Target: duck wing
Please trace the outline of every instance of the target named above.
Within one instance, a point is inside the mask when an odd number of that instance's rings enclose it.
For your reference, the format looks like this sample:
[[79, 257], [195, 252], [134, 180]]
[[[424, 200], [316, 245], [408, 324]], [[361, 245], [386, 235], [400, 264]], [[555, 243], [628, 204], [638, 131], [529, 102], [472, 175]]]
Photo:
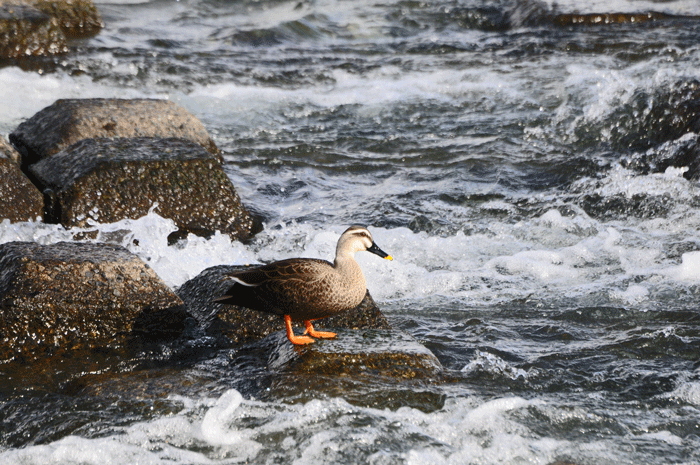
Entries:
[[236, 305], [268, 313], [283, 315], [297, 315], [301, 312], [307, 312], [318, 305], [323, 306], [322, 300], [328, 289], [328, 278], [333, 270], [332, 264], [324, 260], [314, 259], [297, 259], [284, 260], [251, 269], [230, 274], [225, 277], [233, 283], [222, 296], [216, 299], [217, 302]]

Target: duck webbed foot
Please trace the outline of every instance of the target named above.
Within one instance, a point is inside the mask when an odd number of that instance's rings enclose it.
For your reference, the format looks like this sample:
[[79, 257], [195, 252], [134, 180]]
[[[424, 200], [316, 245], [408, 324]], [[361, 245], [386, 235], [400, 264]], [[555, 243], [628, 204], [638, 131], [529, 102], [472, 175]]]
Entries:
[[284, 319], [286, 328], [287, 336], [290, 342], [296, 345], [303, 345], [310, 344], [316, 341], [310, 337], [302, 335], [303, 336], [296, 336], [294, 335], [291, 323], [291, 317], [288, 315], [284, 315]]
[[305, 321], [306, 330], [304, 333], [316, 338], [335, 338], [337, 333], [331, 332], [316, 331], [313, 327], [311, 321]]

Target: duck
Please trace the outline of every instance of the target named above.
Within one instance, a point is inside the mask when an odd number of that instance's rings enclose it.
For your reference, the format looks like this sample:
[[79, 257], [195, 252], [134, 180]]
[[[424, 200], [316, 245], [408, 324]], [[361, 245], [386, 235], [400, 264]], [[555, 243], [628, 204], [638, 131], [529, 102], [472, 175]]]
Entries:
[[[315, 330], [311, 322], [355, 308], [362, 302], [366, 293], [366, 282], [361, 269], [354, 257], [356, 252], [366, 251], [388, 260], [394, 259], [376, 245], [369, 230], [365, 226], [353, 225], [344, 231], [338, 240], [334, 262], [310, 258], [294, 258], [277, 261], [250, 269], [227, 274], [222, 279], [232, 282], [225, 292], [213, 301], [220, 303], [239, 306], [257, 311], [283, 316], [287, 337], [293, 345], [302, 345], [313, 343], [316, 338], [335, 338], [337, 333]], [[303, 322], [306, 329], [302, 336], [296, 336], [292, 328], [292, 322]]]

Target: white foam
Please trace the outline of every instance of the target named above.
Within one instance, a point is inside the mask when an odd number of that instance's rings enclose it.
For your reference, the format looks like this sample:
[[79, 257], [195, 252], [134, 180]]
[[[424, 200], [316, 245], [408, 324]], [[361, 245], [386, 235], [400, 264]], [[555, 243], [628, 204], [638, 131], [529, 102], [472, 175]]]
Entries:
[[0, 461], [7, 464], [20, 465], [43, 465], [70, 464], [93, 465], [130, 465], [137, 464], [141, 465], [178, 464], [209, 464], [214, 463], [200, 453], [170, 446], [166, 444], [153, 448], [147, 443], [129, 443], [129, 437], [113, 436], [97, 439], [89, 439], [73, 436], [68, 436], [55, 442], [45, 445], [32, 446], [22, 449], [15, 449], [0, 453]]
[[[147, 93], [137, 89], [117, 87], [95, 81], [90, 76], [68, 76], [58, 73], [42, 75], [36, 72], [26, 72], [14, 67], [0, 68], [0, 100], [3, 111], [0, 117], [0, 133], [11, 133], [19, 123], [33, 115], [40, 110], [63, 98], [162, 98], [163, 94]], [[114, 60], [109, 56], [105, 56], [105, 60]]]
[[239, 265], [260, 263], [254, 254], [238, 241], [232, 241], [229, 236], [218, 232], [208, 239], [196, 236], [191, 234], [174, 246], [169, 246], [167, 238], [170, 233], [178, 230], [173, 221], [162, 217], [152, 211], [139, 219], [126, 219], [112, 224], [100, 224], [94, 223], [94, 227], [66, 229], [59, 225], [52, 225], [35, 222], [10, 223], [7, 219], [0, 222], [0, 243], [15, 241], [29, 241], [47, 245], [62, 241], [73, 241], [75, 234], [98, 231], [95, 242], [105, 242], [120, 245], [138, 256], [146, 263], [171, 287], [177, 287], [209, 267], [224, 264]]
[[649, 291], [646, 287], [639, 285], [631, 285], [625, 290], [614, 289], [610, 291], [610, 298], [629, 305], [637, 305], [648, 300], [649, 295]]
[[[394, 257], [394, 261], [383, 260], [373, 254], [359, 253], [355, 256], [365, 275], [368, 289], [376, 300], [403, 299], [421, 299], [435, 295], [466, 299], [475, 305], [525, 298], [534, 293], [544, 296], [543, 292], [569, 296], [584, 295], [600, 291], [627, 305], [638, 305], [648, 300], [652, 286], [660, 284], [663, 280], [683, 284], [700, 281], [700, 252], [685, 252], [679, 265], [664, 257], [661, 251], [666, 236], [698, 229], [699, 214], [687, 214], [679, 221], [653, 219], [641, 221], [639, 230], [630, 225], [620, 229], [602, 224], [582, 214], [564, 216], [556, 210], [550, 210], [538, 218], [514, 224], [494, 222], [488, 225], [490, 231], [469, 235], [459, 231], [452, 235], [443, 237], [413, 232], [405, 228], [386, 229], [370, 227], [377, 244]], [[173, 246], [168, 245], [167, 236], [176, 229], [173, 222], [152, 212], [142, 218], [109, 224], [96, 224], [91, 228], [66, 230], [62, 227], [38, 222], [10, 223], [6, 220], [0, 223], [0, 243], [19, 240], [48, 244], [72, 239], [76, 233], [98, 230], [96, 241], [120, 244], [140, 257], [171, 287], [177, 287], [210, 266], [254, 264], [294, 257], [319, 258], [332, 261], [338, 238], [347, 225], [325, 225], [321, 228], [307, 223], [269, 226], [249, 244], [232, 241], [228, 235], [217, 233], [208, 239], [190, 235]], [[630, 286], [630, 277], [644, 277], [645, 281]]]
[[666, 397], [675, 398], [694, 406], [700, 408], [700, 382], [696, 381], [682, 381], [674, 390], [666, 395]]
[[455, 101], [483, 101], [485, 94], [494, 99], [521, 103], [523, 98], [521, 86], [527, 83], [518, 79], [505, 80], [497, 73], [480, 70], [431, 70], [410, 72], [390, 66], [383, 67], [360, 74], [339, 70], [332, 71], [333, 81], [303, 88], [283, 88], [276, 86], [247, 85], [228, 82], [196, 87], [186, 95], [179, 95], [173, 98], [198, 116], [239, 125], [243, 122], [258, 129], [270, 127], [279, 130], [278, 114], [293, 115], [302, 118], [318, 110], [341, 107], [354, 108], [364, 117], [375, 117], [391, 106], [413, 102], [442, 102], [453, 105]]
[[583, 179], [573, 184], [573, 188], [578, 191], [609, 197], [620, 195], [631, 198], [637, 195], [644, 196], [652, 195], [661, 196], [666, 195], [675, 200], [691, 199], [698, 195], [698, 188], [696, 183], [691, 183], [683, 177], [683, 173], [687, 171], [687, 167], [670, 167], [663, 173], [639, 174], [616, 165], [602, 180]]
[[[269, 403], [242, 399], [238, 391], [230, 390], [217, 399], [191, 399], [184, 403], [181, 412], [115, 429], [93, 439], [70, 436], [51, 443], [0, 452], [0, 463], [31, 465], [80, 463], [89, 465], [163, 464], [178, 465], [195, 464], [265, 463], [283, 460], [287, 463], [311, 465], [353, 461], [357, 463], [440, 463], [449, 464], [480, 463], [553, 463], [559, 456], [578, 457], [607, 463], [619, 457], [619, 437], [604, 441], [574, 443], [545, 436], [524, 426], [530, 416], [545, 417], [553, 424], [570, 421], [603, 422], [607, 421], [581, 408], [551, 406], [541, 401], [509, 396], [485, 400], [472, 397], [447, 398], [443, 409], [428, 413], [405, 406], [393, 411], [354, 406], [339, 398], [316, 399], [304, 404]], [[673, 435], [661, 433], [655, 439], [675, 444]]]
[[526, 380], [528, 377], [528, 373], [520, 368], [514, 368], [504, 360], [497, 356], [488, 352], [476, 350], [474, 359], [467, 364], [461, 371], [466, 372], [483, 371], [500, 376], [505, 376], [513, 380], [521, 379]]
[[680, 265], [667, 268], [667, 274], [677, 280], [689, 282], [700, 282], [700, 251], [689, 252], [684, 253], [681, 258], [682, 261]]

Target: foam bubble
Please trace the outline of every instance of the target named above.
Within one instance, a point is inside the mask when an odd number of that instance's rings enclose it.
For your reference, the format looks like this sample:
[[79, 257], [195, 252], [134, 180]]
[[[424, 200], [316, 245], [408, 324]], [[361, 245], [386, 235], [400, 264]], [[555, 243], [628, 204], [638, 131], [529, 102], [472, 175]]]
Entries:
[[666, 195], [674, 199], [691, 199], [698, 195], [697, 186], [683, 178], [683, 173], [688, 169], [684, 167], [670, 167], [663, 173], [656, 173], [641, 175], [617, 165], [601, 180], [583, 179], [574, 183], [574, 190], [582, 192], [587, 192], [605, 197], [612, 197], [618, 195], [622, 195], [628, 198], [653, 195], [659, 196]]
[[167, 463], [176, 464], [208, 464], [212, 463], [208, 458], [197, 452], [171, 447], [165, 444], [161, 447], [151, 448], [148, 443], [130, 443], [128, 434], [125, 438], [119, 435], [95, 439], [90, 439], [73, 436], [68, 436], [50, 444], [32, 446], [22, 449], [13, 449], [0, 454], [1, 463], [20, 465], [40, 465], [71, 464], [92, 465], [131, 465], [136, 463], [146, 465], [158, 465]]
[[525, 381], [528, 377], [527, 372], [519, 368], [514, 368], [504, 360], [493, 354], [483, 351], [476, 351], [475, 358], [466, 365], [462, 370], [464, 372], [485, 371], [492, 374], [500, 376], [504, 376], [514, 380], [521, 378]]
[[249, 439], [253, 434], [252, 430], [230, 426], [231, 422], [240, 414], [239, 409], [243, 399], [239, 392], [233, 389], [224, 393], [206, 413], [200, 424], [201, 437], [207, 444], [221, 447], [225, 446], [228, 451], [234, 451], [237, 457], [243, 456], [252, 458], [258, 453], [262, 446], [258, 443]]
[[146, 262], [169, 286], [176, 287], [195, 276], [208, 267], [227, 264], [236, 265], [259, 263], [256, 257], [240, 242], [231, 240], [230, 236], [217, 232], [208, 239], [191, 234], [173, 246], [168, 245], [167, 236], [177, 229], [173, 221], [162, 217], [152, 211], [147, 215], [136, 220], [126, 219], [115, 223], [95, 226], [100, 230], [96, 241], [115, 242], [123, 246]]
[[682, 281], [696, 282], [700, 281], [700, 251], [689, 252], [684, 253], [681, 258], [682, 262], [679, 266], [671, 267], [667, 270], [667, 274], [675, 279]]
[[[561, 456], [578, 457], [607, 462], [616, 456], [620, 446], [617, 438], [602, 442], [580, 444], [548, 437], [527, 427], [524, 420], [533, 415], [549, 418], [553, 424], [584, 420], [594, 429], [598, 421], [607, 421], [583, 409], [551, 406], [541, 401], [509, 396], [485, 400], [474, 397], [449, 397], [442, 409], [428, 413], [409, 407], [402, 407], [394, 411], [355, 406], [340, 398], [316, 399], [304, 404], [269, 403], [242, 399], [237, 391], [229, 390], [217, 399], [189, 399], [178, 413], [121, 427], [95, 438], [67, 437], [51, 443], [0, 452], [0, 462], [18, 464], [84, 463], [89, 465], [154, 464], [184, 465], [189, 464], [270, 463], [282, 460], [286, 463], [310, 465], [352, 461], [356, 463], [439, 463], [450, 464], [477, 463], [551, 463]], [[660, 440], [675, 441], [672, 436], [662, 434]]]
[[636, 305], [648, 300], [649, 292], [646, 287], [639, 285], [631, 285], [625, 290], [614, 289], [610, 291], [610, 299], [617, 300], [629, 305]]
[[700, 382], [695, 381], [693, 382], [682, 382], [670, 393], [666, 395], [671, 398], [675, 398], [700, 408]]

